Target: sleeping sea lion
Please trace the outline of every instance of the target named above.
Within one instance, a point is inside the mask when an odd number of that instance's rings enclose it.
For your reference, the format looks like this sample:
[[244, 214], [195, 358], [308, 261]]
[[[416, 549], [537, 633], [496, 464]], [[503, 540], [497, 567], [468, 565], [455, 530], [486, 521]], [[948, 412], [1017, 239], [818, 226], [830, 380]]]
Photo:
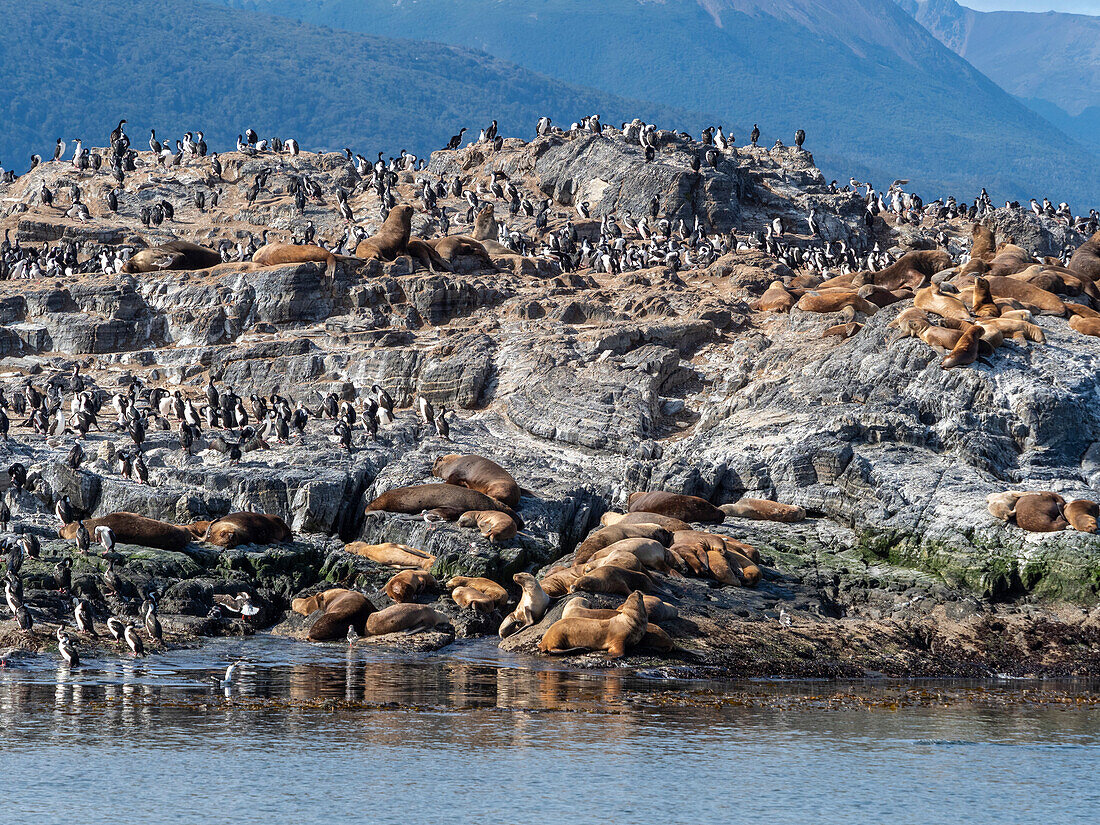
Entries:
[[292, 537], [291, 530], [279, 516], [245, 512], [238, 512], [216, 519], [209, 524], [204, 538], [206, 542], [219, 546], [230, 548], [245, 544], [257, 544], [261, 545], [289, 541]]
[[[118, 543], [176, 551], [180, 550], [187, 546], [194, 538], [187, 529], [151, 519], [129, 512], [116, 512], [102, 517], [87, 519], [82, 522], [89, 535], [94, 537], [96, 528], [104, 525], [111, 529]], [[77, 522], [72, 522], [60, 528], [58, 533], [61, 538], [73, 540], [78, 532]]]
[[288, 263], [311, 262], [322, 262], [326, 264], [325, 273], [331, 277], [335, 276], [336, 266], [335, 256], [329, 251], [319, 246], [306, 244], [300, 245], [272, 242], [261, 247], [252, 255], [252, 261], [261, 266], [269, 266]]
[[491, 497], [512, 507], [518, 506], [520, 499], [520, 487], [514, 478], [502, 467], [489, 459], [475, 455], [450, 454], [437, 458], [433, 464], [432, 475], [441, 479], [446, 483], [472, 489]]
[[1015, 516], [1017, 525], [1025, 530], [1033, 532], [1055, 532], [1064, 530], [1069, 524], [1063, 516], [1064, 498], [1056, 493], [1048, 492], [1028, 493], [1018, 497], [1015, 506]]
[[620, 523], [594, 531], [577, 547], [574, 557], [574, 563], [581, 564], [591, 559], [592, 555], [610, 545], [625, 539], [636, 538], [653, 539], [666, 547], [671, 545], [673, 537], [671, 531], [652, 523], [632, 524]]
[[647, 574], [612, 566], [604, 566], [583, 575], [576, 579], [569, 588], [570, 593], [580, 590], [596, 593], [608, 593], [628, 595], [633, 591], [650, 592], [653, 588], [653, 583]]
[[402, 570], [389, 579], [384, 587], [384, 592], [396, 603], [411, 602], [423, 592], [439, 590], [439, 584], [432, 575], [425, 570], [415, 569]]
[[1065, 518], [1074, 529], [1078, 531], [1092, 533], [1097, 532], [1098, 504], [1092, 501], [1084, 499], [1079, 499], [1066, 504], [1063, 511]]
[[518, 532], [518, 527], [511, 517], [501, 511], [489, 510], [487, 511], [468, 511], [460, 516], [457, 522], [459, 526], [476, 528], [492, 544], [510, 539], [516, 536]]
[[720, 508], [726, 515], [740, 518], [781, 522], [795, 522], [804, 520], [807, 516], [805, 511], [802, 507], [763, 499], [743, 498], [734, 503], [721, 505]]
[[324, 608], [326, 604], [331, 604], [336, 598], [345, 593], [352, 592], [345, 588], [332, 588], [312, 596], [293, 599], [291, 605], [293, 612], [303, 616], [309, 616], [314, 612]]
[[518, 527], [522, 529], [523, 521], [507, 504], [473, 489], [446, 483], [431, 483], [391, 489], [376, 498], [366, 506], [366, 512], [381, 511], [410, 514], [419, 514], [427, 510], [434, 510], [456, 521], [463, 513], [471, 511], [498, 510], [512, 517]]
[[210, 268], [222, 263], [221, 256], [217, 251], [186, 241], [176, 240], [162, 245], [141, 250], [133, 254], [131, 258], [122, 265], [121, 273], [142, 273], [172, 270], [196, 270]]
[[367, 618], [364, 635], [375, 636], [408, 631], [429, 630], [445, 625], [450, 626], [450, 618], [444, 614], [436, 611], [428, 606], [412, 603], [399, 603], [373, 613]]
[[687, 522], [721, 523], [726, 515], [717, 507], [706, 500], [696, 496], [659, 491], [632, 493], [627, 500], [630, 512], [650, 512], [674, 517]]
[[324, 614], [311, 626], [307, 637], [312, 641], [320, 641], [341, 640], [347, 637], [348, 627], [353, 627], [360, 636], [365, 635], [367, 623], [375, 610], [374, 606], [364, 594], [354, 591], [348, 591], [324, 602], [323, 606]]
[[378, 563], [393, 566], [417, 568], [429, 571], [435, 562], [435, 556], [406, 545], [389, 542], [378, 544], [371, 544], [361, 541], [345, 544], [344, 551], [368, 558]]
[[[623, 514], [608, 511], [601, 516], [601, 524], [605, 526], [649, 524], [655, 524], [669, 531], [684, 530], [690, 530], [692, 526], [683, 520], [666, 515], [650, 512], [634, 512]], [[648, 536], [652, 538], [658, 538], [655, 536]]]

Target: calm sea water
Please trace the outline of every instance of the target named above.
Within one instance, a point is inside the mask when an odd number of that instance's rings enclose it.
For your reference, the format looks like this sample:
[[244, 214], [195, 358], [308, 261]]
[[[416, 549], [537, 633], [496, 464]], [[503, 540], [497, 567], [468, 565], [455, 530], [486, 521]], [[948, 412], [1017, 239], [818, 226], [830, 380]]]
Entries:
[[[365, 648], [308, 645], [260, 635], [134, 661], [90, 660], [73, 673], [57, 669], [53, 657], [14, 662], [0, 672], [0, 822], [78, 825], [85, 823], [426, 823], [787, 823], [1095, 823], [1100, 811], [1100, 697], [1094, 684], [753, 682], [734, 684], [669, 679], [667, 674], [582, 673], [503, 654], [486, 641], [459, 645], [440, 654], [403, 657]], [[230, 689], [215, 684], [229, 660], [248, 656]]]

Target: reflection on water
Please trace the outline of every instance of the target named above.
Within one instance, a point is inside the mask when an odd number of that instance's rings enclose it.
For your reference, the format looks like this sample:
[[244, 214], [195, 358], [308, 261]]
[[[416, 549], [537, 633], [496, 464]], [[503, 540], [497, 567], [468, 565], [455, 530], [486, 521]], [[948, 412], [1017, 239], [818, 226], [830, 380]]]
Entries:
[[[5, 793], [3, 821], [126, 823], [139, 822], [473, 822], [623, 822], [698, 823], [748, 820], [799, 824], [824, 817], [841, 822], [1092, 822], [1100, 801], [1094, 778], [1100, 763], [1100, 692], [1084, 683], [1030, 684], [759, 682], [729, 684], [652, 678], [657, 674], [585, 673], [511, 657], [486, 642], [459, 645], [437, 654], [401, 656], [367, 647], [312, 646], [264, 636], [218, 642], [143, 660], [90, 660], [78, 671], [59, 670], [50, 656], [19, 661], [0, 671], [0, 785]], [[229, 661], [247, 657], [226, 689], [218, 684]]]

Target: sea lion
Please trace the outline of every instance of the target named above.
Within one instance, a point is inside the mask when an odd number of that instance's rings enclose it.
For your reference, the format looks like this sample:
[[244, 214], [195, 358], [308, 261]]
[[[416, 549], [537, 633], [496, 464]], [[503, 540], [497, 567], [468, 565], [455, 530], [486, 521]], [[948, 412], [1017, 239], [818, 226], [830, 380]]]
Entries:
[[691, 530], [689, 531], [677, 531], [674, 535], [674, 544], [698, 543], [706, 549], [711, 550], [726, 550], [732, 547], [755, 561], [759, 561], [759, 552], [755, 547], [718, 534], [701, 531]]
[[496, 601], [491, 597], [472, 587], [455, 587], [451, 593], [451, 597], [462, 609], [471, 608], [480, 613], [492, 613], [496, 608]]
[[371, 614], [366, 621], [364, 635], [375, 636], [401, 632], [409, 632], [421, 630], [430, 630], [443, 625], [450, 626], [450, 617], [427, 606], [413, 603], [398, 603]]
[[[1005, 298], [1011, 299], [1036, 314], [1064, 316], [1066, 310], [1064, 302], [1056, 295], [1030, 283], [1012, 277], [988, 275], [984, 276], [989, 285], [991, 294], [995, 301]], [[961, 294], [966, 297], [968, 289], [961, 289]]]
[[412, 514], [419, 514], [427, 510], [436, 510], [452, 519], [458, 519], [464, 512], [492, 510], [500, 511], [510, 515], [520, 529], [524, 522], [506, 503], [473, 489], [448, 483], [432, 483], [391, 489], [370, 502], [366, 507], [366, 512], [379, 511]]
[[632, 493], [627, 500], [630, 512], [649, 512], [672, 516], [683, 521], [692, 522], [721, 523], [726, 515], [717, 507], [706, 500], [696, 496], [659, 491]]
[[973, 315], [978, 318], [995, 318], [1000, 316], [1001, 311], [998, 305], [994, 302], [990, 289], [989, 281], [983, 277], [975, 277], [972, 301]]
[[914, 302], [915, 307], [942, 317], [969, 320], [971, 316], [963, 302], [956, 297], [944, 293], [939, 284], [931, 283], [930, 285], [916, 292]]
[[372, 259], [386, 261], [393, 261], [399, 256], [407, 253], [407, 248], [411, 235], [411, 223], [414, 210], [410, 205], [396, 205], [390, 211], [379, 230], [374, 236], [360, 241], [355, 250], [356, 257], [366, 260]]
[[982, 223], [976, 222], [971, 227], [972, 240], [970, 254], [971, 260], [977, 259], [986, 262], [992, 259], [995, 253], [996, 243], [993, 230]]
[[616, 617], [604, 620], [577, 618], [562, 619], [556, 622], [546, 631], [538, 646], [542, 653], [562, 653], [582, 649], [606, 651], [609, 657], [616, 658], [624, 655], [639, 643], [644, 636], [648, 621], [641, 593], [632, 591]]
[[697, 577], [710, 576], [708, 550], [705, 545], [695, 542], [674, 543], [668, 550], [681, 564], [681, 569], [688, 569]]
[[211, 520], [199, 520], [184, 525], [180, 525], [181, 528], [187, 530], [195, 539], [202, 540], [211, 524]]
[[472, 489], [491, 497], [511, 507], [518, 506], [520, 499], [520, 487], [514, 478], [499, 465], [489, 459], [475, 455], [450, 454], [437, 458], [433, 464], [431, 474], [447, 483]]
[[544, 577], [539, 583], [548, 596], [555, 598], [562, 596], [569, 592], [573, 583], [583, 575], [578, 567], [571, 567], [556, 571]]
[[[1001, 333], [1002, 337], [1007, 336], [1021, 343], [1025, 343], [1029, 341], [1041, 343], [1045, 343], [1045, 335], [1039, 326], [1020, 319], [1007, 317], [1003, 314], [998, 318], [992, 318], [982, 319], [977, 323], [986, 330], [995, 330]], [[1073, 318], [1069, 323], [1073, 327]]]
[[467, 587], [478, 591], [492, 599], [496, 606], [504, 606], [510, 599], [505, 588], [496, 582], [484, 577], [469, 577], [455, 576], [446, 582], [446, 587], [451, 590], [458, 588]]
[[402, 570], [389, 579], [384, 587], [384, 591], [394, 603], [412, 602], [422, 593], [428, 591], [435, 591], [439, 589], [438, 583], [432, 575], [424, 570], [417, 569], [413, 570]]
[[760, 311], [777, 312], [787, 312], [794, 306], [796, 301], [795, 297], [788, 292], [781, 281], [773, 281], [755, 304]]
[[949, 254], [944, 250], [921, 250], [907, 252], [892, 264], [874, 273], [862, 273], [869, 282], [892, 291], [906, 287], [915, 290], [931, 279], [933, 275], [951, 267], [953, 262]]
[[208, 543], [223, 547], [230, 548], [245, 544], [255, 544], [262, 545], [288, 541], [292, 538], [291, 530], [279, 516], [245, 512], [238, 512], [213, 520], [208, 527], [204, 539]]
[[495, 269], [495, 265], [484, 245], [473, 237], [461, 235], [451, 235], [440, 238], [426, 240], [425, 243], [432, 247], [444, 261], [452, 265], [458, 256], [468, 256], [477, 257], [488, 269]]
[[[669, 531], [684, 530], [690, 530], [692, 526], [683, 520], [666, 515], [649, 512], [635, 512], [623, 514], [608, 511], [601, 516], [601, 524], [605, 526], [652, 524], [659, 526]], [[657, 538], [654, 534], [646, 537]]]
[[[585, 618], [603, 620], [608, 620], [620, 615], [623, 605], [616, 609], [608, 609], [592, 608], [589, 601], [583, 597], [577, 596], [569, 600], [564, 607], [561, 618]], [[668, 651], [676, 648], [675, 642], [661, 627], [651, 621], [647, 621], [646, 632], [637, 647], [649, 647], [663, 651]], [[656, 620], [654, 616], [647, 616], [647, 619]]]
[[355, 555], [363, 556], [381, 564], [393, 566], [417, 568], [429, 571], [435, 562], [435, 556], [426, 553], [406, 545], [389, 542], [378, 544], [371, 544], [360, 541], [345, 544], [344, 550]]
[[1084, 294], [1094, 301], [1100, 299], [1100, 294], [1092, 281], [1084, 280], [1071, 271], [1063, 267], [1043, 264], [1033, 264], [1020, 272], [1007, 276], [1016, 280], [1020, 280], [1059, 296], [1077, 297]]
[[141, 250], [133, 254], [131, 258], [123, 264], [121, 272], [135, 274], [171, 270], [196, 270], [210, 268], [222, 263], [219, 252], [187, 241], [177, 240], [162, 245]]
[[[757, 586], [762, 578], [762, 572], [758, 565], [739, 549], [736, 542], [727, 542], [725, 557], [727, 564], [737, 568], [736, 573], [744, 586], [751, 587]], [[740, 547], [749, 547], [747, 544]]]
[[1067, 266], [1072, 271], [1082, 278], [1095, 282], [1100, 280], [1100, 230], [1094, 234], [1073, 253]]
[[680, 560], [672, 556], [665, 545], [653, 539], [640, 537], [638, 538], [626, 538], [611, 544], [596, 552], [590, 557], [590, 561], [596, 561], [607, 558], [618, 553], [626, 553], [637, 559], [646, 568], [666, 572], [672, 569], [683, 570]]
[[587, 561], [597, 552], [611, 545], [626, 539], [636, 538], [651, 539], [667, 547], [671, 545], [673, 536], [670, 531], [654, 523], [633, 524], [620, 522], [620, 523], [594, 531], [578, 546], [574, 554], [574, 563], [581, 564]]
[[1048, 492], [1030, 493], [1024, 494], [1017, 499], [1015, 507], [1015, 516], [1017, 525], [1025, 530], [1033, 532], [1055, 532], [1063, 530], [1070, 524], [1063, 516], [1064, 498], [1056, 493]]
[[482, 244], [490, 255], [502, 256], [517, 256], [516, 252], [496, 240], [499, 234], [499, 226], [495, 219], [493, 204], [487, 203], [479, 211], [475, 218], [473, 238]]
[[1067, 503], [1063, 509], [1064, 517], [1075, 530], [1083, 532], [1093, 533], [1097, 532], [1097, 519], [1100, 514], [1097, 503], [1083, 498]]
[[293, 611], [303, 616], [309, 616], [314, 612], [324, 608], [326, 604], [331, 604], [336, 598], [345, 593], [352, 592], [345, 588], [332, 588], [312, 596], [293, 599], [291, 605]]
[[676, 607], [668, 603], [663, 601], [658, 597], [653, 595], [645, 594], [643, 597], [643, 602], [646, 608], [648, 616], [655, 621], [660, 621], [677, 619], [679, 615]]
[[797, 506], [768, 500], [748, 498], [742, 498], [735, 503], [721, 505], [720, 508], [726, 515], [740, 518], [790, 523], [803, 520], [807, 517], [804, 508]]
[[536, 579], [530, 573], [515, 573], [512, 580], [521, 587], [522, 591], [518, 605], [503, 621], [498, 632], [500, 637], [503, 638], [540, 622], [549, 606], [550, 598]]
[[1007, 243], [1001, 245], [994, 256], [989, 262], [989, 275], [997, 277], [1007, 276], [1022, 271], [1032, 264], [1040, 263], [1024, 249], [1014, 244]]
[[726, 553], [721, 551], [709, 550], [707, 554], [709, 566], [712, 578], [724, 584], [731, 585], [740, 585], [741, 581], [739, 577], [734, 573], [729, 564]]
[[603, 566], [581, 576], [571, 584], [568, 591], [573, 592], [580, 590], [595, 593], [610, 593], [624, 595], [628, 595], [633, 591], [641, 591], [648, 594], [653, 588], [653, 583], [647, 574], [637, 572], [614, 566]]
[[941, 362], [941, 368], [948, 369], [958, 366], [969, 365], [977, 360], [983, 328], [976, 324], [972, 324], [963, 332], [955, 346]]
[[795, 305], [798, 309], [809, 312], [822, 313], [830, 313], [837, 312], [849, 307], [866, 315], [872, 315], [878, 311], [879, 307], [859, 296], [856, 291], [844, 291], [828, 292], [816, 290], [808, 292], [801, 297]]
[[993, 493], [986, 496], [988, 513], [1001, 520], [1008, 521], [1015, 516], [1015, 506], [1018, 499], [1026, 493], [1020, 491], [1007, 491], [1000, 493]]
[[[643, 562], [630, 552], [624, 550], [618, 551], [592, 559], [581, 566], [582, 574], [588, 574], [602, 567], [612, 566], [644, 574], [648, 573], [648, 569]], [[678, 558], [676, 564], [681, 563]]]
[[469, 511], [461, 515], [457, 522], [459, 526], [477, 528], [481, 534], [488, 539], [491, 544], [495, 544], [499, 541], [505, 541], [516, 536], [518, 532], [518, 527], [512, 518], [503, 512], [492, 510], [487, 511]]
[[[182, 550], [194, 539], [193, 535], [185, 528], [151, 519], [129, 512], [115, 512], [102, 517], [87, 519], [82, 522], [89, 535], [94, 537], [96, 528], [104, 525], [111, 529], [118, 543], [176, 551]], [[59, 537], [71, 540], [75, 538], [79, 528], [75, 521], [61, 527], [58, 532]]]
[[365, 635], [367, 624], [375, 612], [374, 606], [364, 594], [354, 591], [348, 591], [325, 602], [323, 615], [309, 628], [308, 637], [311, 641], [326, 641], [346, 638], [349, 627], [353, 627], [359, 635]]
[[1076, 314], [1069, 319], [1069, 326], [1076, 331], [1082, 334], [1090, 336], [1100, 336], [1100, 317], [1086, 317]]
[[936, 349], [944, 351], [945, 354], [954, 348], [962, 334], [961, 330], [933, 325], [926, 318], [916, 319], [909, 318], [897, 324], [899, 332], [888, 341], [892, 344], [903, 338], [912, 337], [917, 338]]
[[252, 261], [261, 266], [271, 266], [280, 264], [306, 262], [325, 262], [325, 273], [331, 277], [336, 275], [336, 260], [334, 255], [328, 250], [316, 245], [306, 244], [301, 245], [271, 242], [261, 247], [252, 255]]

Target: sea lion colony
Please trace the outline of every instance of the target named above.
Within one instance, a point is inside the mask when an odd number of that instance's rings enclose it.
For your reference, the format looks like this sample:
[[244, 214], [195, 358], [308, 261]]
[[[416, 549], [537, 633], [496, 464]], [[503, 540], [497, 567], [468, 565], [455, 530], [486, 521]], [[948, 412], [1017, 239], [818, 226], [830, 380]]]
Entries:
[[[342, 271], [369, 280], [380, 264], [403, 258], [430, 272], [508, 271], [616, 276], [660, 266], [673, 276], [710, 268], [724, 256], [762, 252], [777, 277], [747, 302], [755, 313], [838, 313], [840, 321], [821, 334], [846, 340], [858, 336], [867, 318], [898, 303], [891, 344], [912, 336], [943, 355], [942, 369], [985, 363], [1009, 343], [1014, 352], [1045, 344], [1041, 316], [1066, 317], [1080, 335], [1100, 335], [1098, 214], [1074, 217], [1065, 205], [1030, 202], [1034, 215], [1061, 224], [1079, 243], [1042, 258], [996, 234], [987, 219], [995, 212], [985, 191], [969, 206], [949, 198], [926, 204], [897, 180], [883, 194], [853, 178], [848, 186], [826, 185], [802, 223], [757, 209], [754, 228], [721, 232], [697, 213], [691, 226], [654, 196], [644, 214], [597, 212], [588, 200], [559, 202], [533, 187], [530, 168], [481, 174], [507, 148], [493, 125], [465, 149], [454, 145], [438, 155], [440, 172], [410, 154], [372, 162], [350, 151], [307, 165], [296, 141], [262, 140], [250, 130], [239, 138], [236, 153], [208, 154], [200, 132], [170, 146], [150, 137], [151, 154], [133, 150], [120, 122], [103, 154], [76, 142], [71, 163], [60, 139], [52, 161], [34, 160], [29, 175], [5, 179], [9, 221], [21, 229], [0, 248], [0, 277], [12, 286], [177, 271], [203, 278], [222, 278], [290, 264], [315, 264], [330, 282]], [[0, 398], [0, 431], [6, 452], [33, 442], [33, 462], [10, 461], [0, 515], [7, 558], [5, 600], [25, 646], [54, 636], [65, 661], [78, 662], [77, 639], [92, 645], [98, 623], [135, 656], [164, 643], [157, 612], [164, 584], [148, 579], [139, 587], [118, 572], [129, 560], [114, 544], [175, 550], [200, 542], [227, 548], [291, 541], [291, 528], [278, 516], [244, 512], [174, 524], [119, 510], [93, 518], [45, 483], [51, 465], [63, 465], [77, 481], [92, 461], [139, 485], [149, 482], [148, 442], [170, 439], [184, 456], [233, 463], [322, 430], [348, 454], [383, 437], [399, 417], [416, 418], [416, 438], [444, 446], [462, 419], [420, 392], [392, 398], [385, 379], [338, 394], [252, 393], [248, 400], [210, 374], [204, 385], [168, 385], [156, 373], [132, 376], [113, 392], [77, 365], [45, 375], [6, 375]], [[381, 590], [393, 604], [380, 610], [364, 593], [340, 587], [293, 599], [292, 611], [311, 618], [308, 639], [329, 640], [449, 627], [451, 616], [417, 602], [437, 599], [486, 618], [503, 638], [537, 627], [543, 654], [593, 650], [615, 658], [637, 649], [690, 657], [691, 639], [677, 639], [676, 582], [693, 577], [720, 587], [755, 587], [768, 570], [755, 546], [706, 528], [732, 518], [792, 524], [808, 516], [800, 506], [751, 497], [715, 502], [656, 489], [629, 494], [624, 515], [610, 511], [573, 552], [533, 576], [435, 578], [436, 556], [400, 542], [347, 541], [344, 551], [398, 569]], [[522, 487], [493, 457], [438, 451], [430, 475], [381, 491], [364, 510], [456, 523], [495, 544], [514, 542], [524, 529]], [[767, 163], [768, 153], [708, 129], [699, 141], [636, 121], [615, 130], [589, 117], [564, 131], [540, 120], [536, 143], [596, 137], [628, 146], [646, 164], [685, 163], [689, 174]], [[989, 513], [1029, 531], [1096, 530], [1096, 503], [1037, 490], [990, 494]], [[202, 632], [234, 632], [275, 618], [247, 589], [213, 594]], [[53, 573], [35, 576], [32, 598], [24, 595], [23, 562], [43, 562], [40, 538], [47, 510], [67, 547], [48, 558]], [[935, 249], [890, 250], [891, 231], [935, 226]], [[37, 244], [19, 240], [32, 218], [59, 226], [61, 240]], [[239, 226], [241, 213], [260, 207], [273, 222], [258, 237]], [[153, 182], [174, 187], [177, 199], [147, 203], [141, 192]], [[156, 243], [112, 230], [128, 216], [139, 220]], [[594, 608], [577, 593], [613, 600], [613, 606]], [[364, 226], [374, 209], [382, 224], [372, 232]], [[96, 456], [84, 454], [90, 433], [98, 442]], [[217, 212], [223, 201], [235, 201], [238, 213]], [[308, 209], [328, 216], [302, 220]]]

